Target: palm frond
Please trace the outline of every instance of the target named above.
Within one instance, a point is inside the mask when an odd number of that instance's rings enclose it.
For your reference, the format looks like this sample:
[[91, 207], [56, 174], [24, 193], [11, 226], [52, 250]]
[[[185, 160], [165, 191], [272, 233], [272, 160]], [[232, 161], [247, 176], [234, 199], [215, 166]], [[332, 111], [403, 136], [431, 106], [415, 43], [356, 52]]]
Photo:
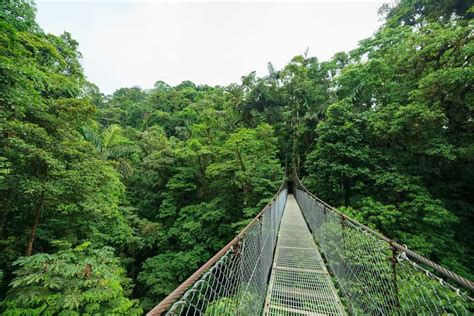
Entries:
[[108, 148], [107, 149], [107, 156], [111, 159], [127, 158], [131, 156], [136, 150], [136, 147], [131, 145], [116, 145]]
[[116, 138], [120, 136], [121, 128], [119, 125], [113, 124], [107, 127], [102, 133], [102, 144], [104, 148], [109, 148], [113, 143]]
[[120, 174], [125, 178], [131, 176], [133, 173], [133, 169], [129, 162], [127, 160], [123, 159], [119, 159], [117, 168]]
[[102, 152], [102, 140], [100, 136], [97, 132], [97, 131], [92, 128], [89, 126], [85, 126], [81, 128], [81, 132], [85, 140], [89, 142], [95, 147], [98, 152]]

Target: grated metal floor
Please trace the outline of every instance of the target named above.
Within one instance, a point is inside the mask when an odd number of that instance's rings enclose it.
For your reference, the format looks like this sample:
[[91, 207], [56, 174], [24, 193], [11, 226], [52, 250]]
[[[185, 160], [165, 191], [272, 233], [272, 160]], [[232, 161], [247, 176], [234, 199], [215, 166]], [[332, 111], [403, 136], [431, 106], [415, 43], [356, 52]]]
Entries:
[[326, 315], [345, 315], [344, 310], [318, 249], [307, 226], [300, 209], [293, 195], [289, 194], [283, 215], [280, 228], [265, 306], [264, 315], [273, 316]]

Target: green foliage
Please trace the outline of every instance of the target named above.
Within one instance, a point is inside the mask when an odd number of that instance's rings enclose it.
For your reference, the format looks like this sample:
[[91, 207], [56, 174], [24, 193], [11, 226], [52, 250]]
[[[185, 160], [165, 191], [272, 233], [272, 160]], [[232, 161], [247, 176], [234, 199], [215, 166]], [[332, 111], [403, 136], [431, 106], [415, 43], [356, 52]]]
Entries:
[[142, 310], [138, 305], [138, 300], [129, 300], [126, 296], [130, 290], [130, 280], [124, 277], [124, 270], [119, 266], [119, 262], [113, 253], [113, 249], [106, 247], [99, 249], [92, 249], [87, 243], [72, 250], [60, 251], [55, 254], [40, 253], [33, 256], [20, 258], [13, 264], [18, 268], [15, 272], [15, 277], [11, 283], [11, 288], [2, 304], [3, 310], [2, 315], [59, 315], [103, 314], [142, 315]]
[[235, 315], [238, 311], [238, 300], [235, 298], [229, 297], [225, 297], [211, 303], [207, 308], [204, 314], [205, 315], [219, 315], [228, 316]]
[[132, 167], [127, 159], [135, 152], [133, 146], [130, 140], [122, 136], [122, 128], [118, 125], [112, 124], [105, 128], [100, 134], [90, 127], [84, 127], [82, 131], [84, 138], [92, 144], [96, 150], [100, 159], [105, 160], [112, 161], [115, 167], [123, 177], [128, 177], [132, 175], [133, 171]]
[[[254, 310], [254, 306], [253, 305], [258, 297], [258, 295], [250, 290], [242, 290], [231, 296], [221, 298], [210, 303], [205, 310], [204, 315], [208, 316], [213, 315], [217, 315], [230, 316], [248, 309], [247, 312]], [[246, 287], [246, 284], [242, 285]]]
[[[44, 34], [34, 23], [34, 9], [28, 1], [3, 1], [0, 22], [0, 149], [0, 253], [0, 268], [4, 273], [5, 282], [1, 283], [0, 293], [2, 299], [16, 267], [11, 264], [20, 256], [43, 252], [53, 253], [71, 245], [76, 245], [90, 239], [99, 245], [122, 245], [133, 233], [119, 207], [124, 195], [124, 186], [118, 174], [107, 161], [99, 159], [90, 143], [84, 140], [80, 132], [82, 127], [93, 123], [96, 109], [81, 92], [87, 85], [79, 61], [78, 44], [67, 32], [60, 36]], [[19, 292], [25, 291], [25, 287], [20, 287]]]
[[157, 302], [157, 298], [164, 297], [171, 292], [191, 274], [198, 268], [203, 259], [205, 260], [210, 254], [204, 252], [202, 248], [197, 247], [187, 252], [180, 251], [178, 252], [170, 252], [162, 253], [146, 260], [143, 265], [142, 270], [137, 280], [146, 286], [147, 292], [142, 303], [144, 309], [151, 309]]
[[283, 175], [281, 164], [278, 159], [278, 140], [273, 129], [269, 124], [262, 122], [250, 127], [239, 122], [240, 116], [234, 105], [235, 99], [222, 88], [217, 87], [197, 86], [187, 81], [173, 88], [159, 81], [152, 90], [146, 91], [136, 88], [119, 90], [101, 104], [97, 114], [100, 127], [91, 129], [83, 129], [83, 135], [95, 148], [102, 160], [110, 161], [104, 142], [109, 132], [119, 131], [122, 139], [116, 145], [134, 144], [135, 151], [126, 158], [135, 172], [122, 180], [126, 186], [126, 194], [124, 203], [131, 212], [127, 217], [135, 233], [123, 249], [124, 260], [130, 273], [137, 278], [138, 284], [134, 294], [140, 297], [145, 308], [150, 308], [174, 288], [189, 274], [219, 249], [265, 205], [278, 187]]
[[[149, 219], [161, 222], [166, 232], [158, 244], [161, 253], [153, 258], [146, 260], [138, 277], [140, 283], [146, 291], [144, 305], [151, 308], [151, 302], [155, 302], [162, 298], [182, 281], [189, 274], [225, 244], [248, 219], [254, 216], [275, 192], [282, 178], [282, 172], [276, 156], [276, 142], [271, 126], [263, 124], [253, 129], [241, 128], [230, 134], [221, 133], [219, 125], [207, 127], [203, 124], [192, 125], [193, 136], [186, 141], [168, 145], [165, 137], [156, 130], [143, 133], [150, 142], [152, 134], [163, 141], [154, 154], [146, 156], [142, 165], [147, 171], [139, 180], [166, 192], [149, 196], [152, 200], [148, 204], [140, 203], [141, 206], [160, 205], [154, 216], [146, 215]], [[151, 183], [147, 178], [154, 179]]]
[[22, 31], [28, 30], [33, 31], [38, 30], [39, 28], [35, 20], [36, 10], [33, 0], [3, 0], [0, 4], [0, 19], [4, 20], [8, 23], [14, 25], [18, 29]]

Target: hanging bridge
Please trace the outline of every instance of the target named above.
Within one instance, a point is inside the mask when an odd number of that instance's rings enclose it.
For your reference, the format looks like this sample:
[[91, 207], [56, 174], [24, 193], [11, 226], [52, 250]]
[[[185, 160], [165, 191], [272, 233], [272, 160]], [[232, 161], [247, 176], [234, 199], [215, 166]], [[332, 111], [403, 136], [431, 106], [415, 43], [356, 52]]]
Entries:
[[474, 283], [456, 274], [349, 217], [330, 206], [308, 191], [294, 172], [290, 188], [285, 180], [271, 201], [238, 235], [167, 297], [150, 311], [147, 315], [279, 315], [283, 316], [320, 315], [474, 315]]

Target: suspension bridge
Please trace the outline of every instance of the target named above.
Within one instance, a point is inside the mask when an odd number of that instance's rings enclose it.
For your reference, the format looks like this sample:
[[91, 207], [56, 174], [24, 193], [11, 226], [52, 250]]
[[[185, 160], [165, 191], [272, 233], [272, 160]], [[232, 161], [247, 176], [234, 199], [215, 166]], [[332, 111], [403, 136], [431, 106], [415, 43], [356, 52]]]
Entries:
[[301, 182], [297, 174], [293, 173], [289, 187], [285, 179], [271, 201], [241, 232], [213, 257], [148, 313], [148, 315], [274, 315], [289, 316], [312, 315], [474, 315], [474, 283], [460, 276], [362, 224], [335, 209], [308, 191]]

